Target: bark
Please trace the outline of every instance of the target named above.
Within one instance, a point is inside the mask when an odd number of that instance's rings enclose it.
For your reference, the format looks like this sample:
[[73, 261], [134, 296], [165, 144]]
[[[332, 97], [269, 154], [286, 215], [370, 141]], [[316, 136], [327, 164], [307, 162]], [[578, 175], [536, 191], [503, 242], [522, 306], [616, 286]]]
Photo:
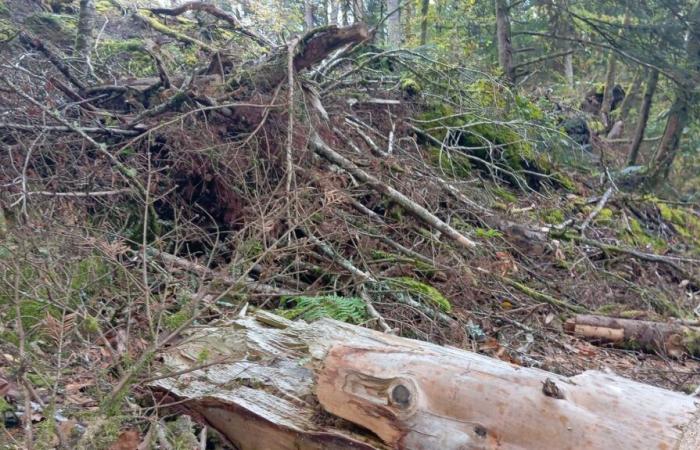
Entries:
[[595, 315], [578, 315], [566, 322], [565, 330], [570, 333], [583, 338], [630, 349], [638, 349], [667, 356], [680, 357], [687, 355], [694, 356], [700, 355], [700, 328], [687, 326], [679, 324], [627, 319]]
[[637, 163], [640, 147], [643, 140], [645, 131], [648, 121], [650, 111], [659, 76], [659, 72], [655, 70], [651, 70], [648, 74], [648, 77], [642, 102], [640, 109], [638, 121], [632, 141], [629, 149], [628, 166], [632, 166]]
[[513, 67], [513, 52], [511, 40], [511, 31], [509, 13], [509, 9], [506, 0], [495, 0], [496, 26], [496, 30], [497, 44], [499, 63], [504, 75], [505, 80], [512, 84], [515, 80], [515, 73]]
[[392, 48], [398, 48], [401, 44], [401, 32], [400, 15], [401, 13], [399, 0], [386, 0], [386, 12], [390, 15], [387, 20], [387, 31], [388, 45]]
[[623, 100], [621, 104], [620, 109], [619, 119], [626, 123], [627, 118], [632, 107], [636, 102], [638, 98], [642, 83], [645, 77], [646, 71], [640, 68], [636, 73], [629, 91]]
[[76, 38], [74, 49], [74, 54], [77, 56], [89, 61], [90, 57], [90, 53], [94, 42], [94, 36], [93, 36], [95, 25], [96, 13], [94, 0], [80, 0], [80, 4]]
[[[253, 317], [238, 318], [226, 326], [198, 329], [163, 354], [164, 372], [174, 374], [148, 383], [162, 404], [175, 404], [176, 412], [190, 414], [199, 422], [215, 428], [237, 448], [247, 449], [443, 449], [557, 450], [566, 449], [614, 450], [638, 448], [697, 448], [698, 412], [694, 397], [649, 386], [601, 372], [588, 371], [571, 378], [531, 368], [519, 367], [478, 354], [393, 336], [323, 318], [311, 324], [292, 322], [262, 311]], [[207, 369], [197, 369], [203, 353], [207, 355]]]
[[430, 4], [430, 0], [422, 0], [421, 5], [421, 24], [420, 41], [420, 45], [422, 46], [427, 44], [428, 18]]

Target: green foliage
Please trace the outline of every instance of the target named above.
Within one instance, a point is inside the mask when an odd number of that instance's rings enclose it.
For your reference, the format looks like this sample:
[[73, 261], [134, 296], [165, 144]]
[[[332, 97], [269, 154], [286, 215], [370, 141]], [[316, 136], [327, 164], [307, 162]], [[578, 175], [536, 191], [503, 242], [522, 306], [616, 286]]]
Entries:
[[181, 326], [188, 320], [192, 317], [192, 313], [190, 308], [185, 307], [175, 312], [167, 315], [165, 321], [165, 326], [170, 330], [174, 330]]
[[431, 162], [440, 168], [444, 174], [457, 178], [467, 178], [471, 173], [471, 164], [466, 156], [454, 151], [446, 151], [434, 146], [429, 146], [427, 150], [430, 156]]
[[452, 309], [451, 303], [441, 292], [431, 285], [409, 277], [390, 278], [387, 282], [391, 287], [400, 291], [407, 291], [410, 295], [418, 297], [427, 304], [437, 307], [443, 311], [449, 313]]
[[354, 324], [359, 324], [367, 320], [366, 304], [362, 299], [355, 297], [344, 297], [332, 295], [324, 295], [320, 296], [305, 296], [291, 297], [284, 300], [283, 305], [286, 309], [282, 309], [279, 311], [281, 315], [289, 319], [295, 319], [300, 318], [309, 322], [325, 317]]

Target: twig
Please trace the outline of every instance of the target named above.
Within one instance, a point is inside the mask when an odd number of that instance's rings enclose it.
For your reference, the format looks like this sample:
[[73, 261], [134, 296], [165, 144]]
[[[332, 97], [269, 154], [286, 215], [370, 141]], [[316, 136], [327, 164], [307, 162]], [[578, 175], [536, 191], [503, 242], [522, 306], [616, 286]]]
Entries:
[[611, 185], [606, 191], [603, 195], [598, 202], [596, 206], [581, 225], [579, 230], [583, 236], [585, 230], [591, 222], [601, 212], [605, 205], [612, 195], [614, 191], [613, 187]]
[[400, 192], [359, 168], [352, 162], [329, 147], [320, 137], [316, 131], [311, 135], [311, 143], [317, 153], [345, 170], [353, 176], [361, 181], [366, 183], [378, 192], [383, 194], [395, 201], [407, 210], [423, 221], [432, 228], [436, 229], [464, 248], [469, 249], [476, 247], [476, 243], [465, 236], [437, 217], [429, 211]]
[[[373, 276], [356, 267], [348, 260], [333, 250], [328, 244], [324, 243], [306, 230], [302, 230], [308, 239], [326, 256], [354, 275], [365, 281], [376, 283], [378, 282]], [[384, 332], [391, 333], [392, 329], [388, 325], [383, 317], [377, 311], [372, 304], [372, 300], [364, 289], [360, 289], [360, 295], [366, 303], [367, 312], [370, 316], [377, 321]]]
[[120, 174], [131, 184], [138, 189], [139, 193], [144, 194], [145, 190], [143, 186], [138, 179], [136, 173], [131, 169], [126, 166], [114, 155], [107, 150], [106, 144], [97, 142], [80, 128], [75, 126], [56, 112], [51, 110], [42, 103], [27, 94], [4, 76], [0, 75], [0, 81], [3, 82], [18, 95], [31, 103], [60, 123], [77, 133], [92, 145], [103, 155], [113, 163], [117, 168]]
[[286, 191], [288, 195], [290, 194], [294, 177], [293, 158], [294, 117], [294, 58], [295, 50], [299, 42], [299, 39], [293, 39], [288, 44], [287, 72], [288, 78], [288, 103], [287, 107], [288, 121], [286, 149], [286, 166], [287, 172], [286, 187]]
[[189, 11], [204, 11], [217, 18], [225, 21], [233, 27], [233, 30], [250, 38], [264, 48], [271, 48], [275, 45], [263, 36], [257, 34], [241, 25], [236, 17], [218, 8], [212, 4], [194, 1], [185, 3], [175, 8], [151, 8], [150, 11], [155, 14], [173, 16], [177, 16]]

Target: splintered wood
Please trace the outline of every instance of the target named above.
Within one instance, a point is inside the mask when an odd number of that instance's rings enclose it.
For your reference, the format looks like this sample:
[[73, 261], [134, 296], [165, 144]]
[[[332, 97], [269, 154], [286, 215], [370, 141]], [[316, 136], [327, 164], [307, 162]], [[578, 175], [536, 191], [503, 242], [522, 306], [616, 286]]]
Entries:
[[254, 317], [241, 318], [221, 326], [196, 329], [182, 343], [163, 354], [164, 372], [181, 374], [151, 382], [151, 387], [165, 403], [177, 402], [177, 409], [216, 429], [240, 449], [526, 449], [552, 450], [575, 449], [664, 449], [697, 448], [698, 409], [695, 398], [592, 370], [570, 378], [536, 369], [520, 367], [474, 353], [393, 336], [326, 319], [310, 324], [291, 322], [262, 311]]

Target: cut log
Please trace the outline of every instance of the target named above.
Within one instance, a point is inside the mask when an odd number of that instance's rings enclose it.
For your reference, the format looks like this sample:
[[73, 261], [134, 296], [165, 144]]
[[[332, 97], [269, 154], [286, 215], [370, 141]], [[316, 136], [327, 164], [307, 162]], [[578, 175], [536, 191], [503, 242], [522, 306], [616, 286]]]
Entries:
[[[699, 422], [695, 398], [592, 370], [571, 378], [531, 368], [520, 367], [474, 353], [393, 336], [327, 319], [309, 324], [291, 321], [260, 311], [253, 317], [240, 318], [226, 325], [193, 330], [182, 343], [163, 354], [165, 375], [149, 385], [164, 403], [168, 403], [218, 431], [240, 449], [484, 449], [595, 450], [696, 448]], [[196, 367], [213, 361], [224, 361], [200, 370]]]
[[619, 318], [604, 316], [583, 314], [567, 320], [565, 330], [570, 333], [589, 340], [612, 344], [619, 347], [630, 349], [638, 349], [654, 353], [676, 357], [680, 357], [685, 355], [700, 356], [700, 328], [688, 326], [676, 323], [669, 323]]

